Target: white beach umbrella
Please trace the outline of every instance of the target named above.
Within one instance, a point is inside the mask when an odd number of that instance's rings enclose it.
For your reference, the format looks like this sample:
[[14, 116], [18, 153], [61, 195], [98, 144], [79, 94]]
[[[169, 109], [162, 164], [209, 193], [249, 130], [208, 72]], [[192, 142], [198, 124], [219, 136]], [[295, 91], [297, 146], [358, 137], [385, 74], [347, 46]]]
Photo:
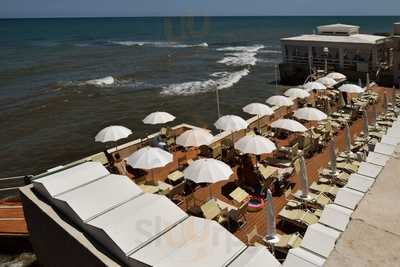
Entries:
[[273, 114], [274, 113], [273, 109], [266, 105], [261, 103], [253, 103], [246, 105], [242, 110], [247, 113], [252, 115], [265, 116], [269, 116]]
[[[188, 166], [183, 172], [185, 178], [190, 180], [196, 183], [208, 183], [210, 184], [229, 179], [233, 172], [230, 166], [221, 161], [215, 159], [209, 158], [204, 158], [195, 161]], [[210, 194], [210, 198], [212, 195], [211, 186], [209, 186]]]
[[363, 93], [364, 91], [364, 89], [357, 85], [351, 84], [345, 84], [341, 86], [338, 89], [339, 91], [349, 93]]
[[254, 136], [246, 136], [242, 138], [235, 143], [235, 148], [243, 153], [247, 154], [262, 155], [260, 154], [272, 153], [276, 148], [275, 144], [267, 138], [257, 135]]
[[114, 126], [109, 126], [101, 130], [95, 137], [95, 141], [104, 143], [107, 142], [114, 142], [121, 139], [125, 138], [132, 134], [131, 130], [123, 126], [122, 126], [112, 125]]
[[166, 112], [154, 112], [150, 114], [143, 119], [143, 123], [148, 124], [164, 124], [171, 121], [175, 120], [175, 117], [172, 115]]
[[304, 107], [306, 108], [301, 108], [295, 111], [294, 113], [294, 117], [295, 117], [298, 119], [310, 121], [321, 121], [327, 119], [327, 115], [323, 112], [318, 109], [310, 107]]
[[176, 144], [186, 147], [199, 147], [203, 145], [210, 145], [213, 140], [213, 135], [209, 133], [209, 132], [203, 129], [194, 129], [186, 131], [185, 132], [176, 138]]
[[345, 142], [346, 152], [349, 153], [351, 152], [351, 135], [349, 126], [346, 121], [345, 128]]
[[301, 195], [302, 198], [308, 198], [309, 196], [309, 185], [308, 176], [305, 159], [304, 160], [304, 156], [300, 156], [300, 179]]
[[336, 175], [337, 169], [336, 151], [336, 141], [334, 137], [333, 137], [330, 144], [330, 158], [331, 170], [331, 174]]
[[169, 163], [173, 161], [173, 155], [159, 148], [147, 146], [138, 150], [129, 156], [127, 160], [127, 164], [134, 168], [142, 169], [147, 170], [163, 167]]
[[266, 193], [266, 208], [265, 210], [267, 222], [266, 221], [267, 229], [267, 233], [265, 238], [267, 242], [272, 243], [276, 243], [280, 240], [276, 233], [276, 221], [273, 204], [272, 201], [272, 194], [269, 188]]
[[337, 84], [337, 81], [335, 79], [328, 77], [321, 77], [323, 78], [319, 78], [316, 82], [322, 83], [324, 85], [329, 88], [331, 88]]
[[266, 103], [272, 106], [280, 107], [285, 106], [290, 106], [294, 105], [294, 102], [292, 100], [285, 96], [279, 95], [269, 97], [266, 101]]
[[248, 128], [248, 124], [245, 120], [238, 116], [234, 115], [226, 115], [221, 117], [214, 123], [214, 124], [216, 128], [221, 130], [233, 132]]
[[303, 89], [297, 88], [291, 88], [287, 90], [284, 93], [285, 96], [290, 97], [304, 99], [310, 96], [310, 93]]
[[286, 130], [293, 132], [306, 132], [307, 130], [307, 128], [305, 126], [298, 122], [294, 120], [288, 119], [279, 119], [271, 124], [271, 127], [274, 128], [278, 128]]
[[326, 77], [331, 78], [337, 81], [344, 80], [347, 78], [344, 74], [336, 72], [332, 72], [327, 75], [326, 76]]
[[307, 83], [302, 86], [306, 91], [319, 90], [325, 90], [327, 89], [326, 86], [321, 83], [317, 82], [309, 82]]

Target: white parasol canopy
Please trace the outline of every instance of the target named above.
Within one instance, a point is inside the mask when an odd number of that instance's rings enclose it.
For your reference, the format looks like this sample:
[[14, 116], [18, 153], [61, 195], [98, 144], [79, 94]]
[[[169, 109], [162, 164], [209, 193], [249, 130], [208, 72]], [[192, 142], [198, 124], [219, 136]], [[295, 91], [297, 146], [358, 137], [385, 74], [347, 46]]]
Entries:
[[214, 183], [225, 180], [228, 180], [233, 173], [231, 167], [223, 162], [215, 159], [209, 158], [204, 158], [195, 161], [188, 166], [184, 171], [184, 177], [196, 183]]
[[310, 107], [304, 107], [306, 108], [301, 108], [295, 111], [294, 113], [294, 117], [295, 117], [298, 119], [310, 121], [321, 121], [327, 119], [327, 115], [323, 112], [318, 109]]
[[316, 81], [318, 82], [326, 86], [326, 87], [330, 88], [336, 85], [337, 83], [338, 82], [334, 79], [329, 77], [324, 77], [320, 78]]
[[154, 112], [150, 114], [143, 119], [143, 123], [148, 124], [164, 124], [171, 121], [175, 120], [175, 117], [172, 115], [166, 112]]
[[272, 106], [282, 107], [283, 106], [290, 106], [294, 105], [294, 102], [292, 100], [285, 96], [279, 95], [269, 97], [266, 101], [266, 103]]
[[325, 90], [327, 89], [326, 86], [319, 82], [309, 82], [307, 83], [302, 86], [306, 91], [319, 90]]
[[284, 93], [285, 96], [290, 97], [304, 99], [310, 96], [310, 93], [303, 89], [299, 88], [291, 88], [287, 90]]
[[115, 126], [109, 126], [101, 130], [95, 137], [95, 141], [104, 143], [107, 142], [114, 142], [121, 139], [125, 138], [132, 134], [131, 130], [123, 126], [119, 126], [113, 125]]
[[268, 153], [272, 153], [276, 148], [275, 144], [271, 141], [263, 136], [256, 135], [254, 136], [246, 136], [237, 141], [234, 146], [237, 149], [243, 153], [250, 154], [259, 155]]
[[269, 116], [273, 114], [274, 113], [273, 109], [268, 106], [264, 104], [258, 103], [252, 103], [247, 105], [242, 109], [242, 110], [247, 113], [252, 115], [265, 116]]
[[274, 128], [278, 128], [286, 130], [293, 132], [306, 132], [307, 130], [307, 128], [300, 123], [294, 120], [288, 119], [279, 119], [271, 124], [271, 127]]
[[331, 78], [337, 81], [343, 80], [347, 78], [344, 74], [336, 72], [331, 72], [333, 73], [328, 73], [330, 74], [326, 75], [326, 77]]
[[138, 150], [128, 157], [127, 162], [132, 168], [135, 168], [148, 170], [156, 168], [163, 167], [169, 163], [173, 161], [173, 155], [159, 148], [147, 146]]
[[207, 131], [203, 129], [194, 129], [186, 131], [185, 132], [176, 138], [176, 144], [186, 147], [198, 147], [204, 145], [210, 145], [214, 138], [212, 134], [211, 134]]
[[233, 132], [248, 128], [248, 124], [245, 120], [238, 116], [234, 115], [227, 115], [220, 117], [214, 124], [216, 128], [221, 130]]
[[349, 93], [363, 93], [364, 91], [364, 89], [357, 85], [351, 84], [345, 84], [341, 86], [338, 89], [339, 91]]

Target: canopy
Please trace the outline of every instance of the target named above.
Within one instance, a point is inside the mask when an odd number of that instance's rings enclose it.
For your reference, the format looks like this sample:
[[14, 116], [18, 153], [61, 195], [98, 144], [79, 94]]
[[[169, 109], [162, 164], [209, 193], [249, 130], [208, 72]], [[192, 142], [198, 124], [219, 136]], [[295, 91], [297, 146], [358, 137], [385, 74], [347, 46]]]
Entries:
[[286, 130], [293, 132], [306, 132], [307, 130], [307, 128], [300, 123], [294, 120], [288, 119], [279, 119], [271, 124], [271, 127], [274, 128], [278, 128]]
[[268, 106], [264, 104], [258, 103], [253, 103], [246, 105], [243, 109], [243, 111], [247, 113], [252, 115], [265, 116], [269, 116], [273, 114], [274, 113], [273, 109]]
[[274, 143], [268, 139], [262, 136], [256, 135], [252, 136], [246, 136], [237, 141], [234, 146], [237, 149], [243, 153], [247, 154], [262, 155], [260, 154], [272, 153], [275, 149], [276, 151], [276, 147]]
[[149, 266], [166, 267], [185, 267], [189, 266], [196, 267], [202, 267], [207, 266], [211, 267], [224, 266], [241, 253], [247, 246], [219, 224], [214, 221], [193, 217], [190, 217], [174, 227], [163, 235], [137, 251], [136, 251], [129, 256], [136, 260], [144, 263]]
[[110, 126], [101, 130], [95, 137], [95, 141], [105, 143], [105, 142], [116, 141], [127, 137], [132, 134], [131, 130], [123, 126]]
[[349, 209], [339, 206], [335, 204], [327, 204], [322, 212], [320, 220], [320, 223], [324, 224], [337, 230], [343, 232], [346, 228], [350, 220], [351, 215], [353, 211]]
[[234, 115], [227, 115], [220, 117], [214, 124], [216, 128], [221, 130], [234, 132], [244, 129], [248, 128], [248, 124], [245, 120], [238, 116]]
[[304, 107], [306, 108], [301, 108], [295, 111], [294, 113], [294, 117], [295, 117], [298, 119], [310, 121], [321, 121], [327, 119], [327, 115], [323, 112], [318, 109], [310, 107]]
[[194, 130], [190, 130], [186, 131], [182, 134], [176, 138], [176, 144], [186, 147], [198, 147], [204, 145], [210, 145], [212, 142], [214, 138], [212, 134], [211, 134], [207, 131], [203, 129], [192, 129]]
[[166, 112], [153, 112], [143, 119], [143, 123], [148, 124], [164, 124], [171, 121], [175, 120], [175, 117], [172, 115]]
[[294, 105], [294, 102], [290, 99], [287, 97], [280, 95], [270, 96], [266, 101], [266, 103], [272, 106], [280, 107], [285, 106], [290, 106]]
[[326, 86], [319, 82], [309, 82], [307, 83], [302, 86], [306, 91], [319, 90], [325, 90], [327, 89]]
[[393, 154], [395, 150], [395, 146], [390, 145], [383, 143], [379, 143], [375, 145], [374, 152], [380, 153], [388, 156], [394, 155]]
[[376, 179], [379, 174], [383, 168], [383, 167], [378, 165], [366, 162], [361, 162], [357, 172], [359, 174], [370, 177]]
[[215, 159], [209, 158], [204, 158], [195, 161], [188, 166], [184, 171], [184, 177], [196, 183], [214, 183], [225, 180], [228, 180], [233, 173], [231, 167], [223, 162]]
[[321, 267], [325, 264], [325, 260], [324, 258], [306, 250], [302, 248], [293, 248], [295, 249], [290, 249], [288, 254], [282, 266], [285, 267]]
[[310, 93], [303, 89], [297, 88], [291, 88], [287, 90], [284, 93], [285, 96], [290, 97], [303, 99], [309, 97], [310, 95]]
[[273, 267], [280, 267], [281, 265], [279, 261], [270, 253], [268, 249], [260, 246], [250, 246], [239, 255], [229, 266], [230, 267], [266, 267], [264, 266]]
[[103, 165], [97, 162], [86, 162], [76, 166], [55, 172], [33, 181], [34, 188], [43, 196], [49, 199], [50, 198], [78, 187], [82, 185], [87, 184], [100, 178], [109, 175], [110, 173]]
[[311, 225], [308, 227], [301, 244], [301, 247], [307, 249], [324, 257], [328, 257], [331, 252], [334, 248], [336, 241], [340, 237], [340, 232], [338, 231], [318, 223]]
[[381, 166], [385, 166], [387, 162], [390, 158], [389, 156], [378, 153], [372, 152], [373, 151], [369, 152], [367, 157], [366, 162], [367, 162]]
[[348, 188], [358, 191], [362, 193], [366, 193], [371, 187], [374, 184], [375, 180], [371, 178], [358, 174], [351, 174], [345, 187]]
[[400, 138], [397, 138], [392, 136], [384, 135], [381, 140], [381, 142], [389, 145], [398, 146], [396, 145], [400, 144]]
[[173, 162], [173, 155], [159, 148], [147, 146], [138, 150], [128, 157], [127, 162], [132, 168], [136, 168], [141, 169], [148, 170], [156, 168], [163, 167], [169, 163]]
[[331, 78], [337, 81], [344, 80], [347, 78], [344, 74], [336, 72], [332, 72], [327, 75], [326, 76], [326, 77]]
[[319, 78], [316, 82], [318, 82], [324, 85], [329, 88], [331, 88], [337, 84], [337, 81], [335, 79], [328, 77], [321, 77], [323, 78]]
[[364, 195], [363, 193], [347, 188], [340, 188], [337, 193], [334, 203], [350, 209], [354, 210], [363, 197]]
[[338, 88], [340, 90], [338, 91], [349, 93], [363, 93], [364, 91], [364, 89], [357, 85], [351, 84], [345, 84], [343, 85]]

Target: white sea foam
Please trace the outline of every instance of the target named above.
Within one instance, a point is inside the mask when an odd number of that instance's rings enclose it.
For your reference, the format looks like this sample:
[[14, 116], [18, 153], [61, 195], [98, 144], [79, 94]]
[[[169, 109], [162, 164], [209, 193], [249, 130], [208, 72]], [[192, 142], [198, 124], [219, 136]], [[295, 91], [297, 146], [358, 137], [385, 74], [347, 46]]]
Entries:
[[257, 52], [265, 47], [264, 45], [253, 45], [251, 46], [240, 46], [230, 47], [218, 48], [217, 51], [234, 52], [246, 52], [253, 53]]
[[243, 69], [243, 70], [231, 73], [227, 72], [220, 72], [214, 73], [209, 76], [217, 78], [219, 79], [211, 79], [204, 81], [198, 81], [188, 82], [177, 84], [172, 84], [163, 88], [161, 92], [162, 95], [192, 95], [206, 92], [217, 89], [224, 89], [229, 88], [240, 81], [242, 77], [243, 77], [249, 74], [249, 69]]
[[153, 42], [145, 41], [110, 41], [109, 43], [116, 45], [127, 46], [148, 46], [166, 48], [182, 48], [203, 47], [208, 47], [208, 43], [188, 44], [183, 44], [175, 42], [169, 42], [157, 41]]
[[259, 51], [265, 47], [262, 45], [253, 45], [251, 46], [242, 46], [230, 47], [218, 48], [217, 51], [221, 51], [226, 52], [225, 57], [217, 62], [217, 63], [224, 64], [228, 66], [252, 66], [256, 65], [257, 60], [256, 56]]
[[90, 85], [99, 86], [106, 86], [113, 85], [115, 81], [113, 77], [111, 76], [107, 76], [107, 77], [96, 79], [86, 81], [85, 83]]

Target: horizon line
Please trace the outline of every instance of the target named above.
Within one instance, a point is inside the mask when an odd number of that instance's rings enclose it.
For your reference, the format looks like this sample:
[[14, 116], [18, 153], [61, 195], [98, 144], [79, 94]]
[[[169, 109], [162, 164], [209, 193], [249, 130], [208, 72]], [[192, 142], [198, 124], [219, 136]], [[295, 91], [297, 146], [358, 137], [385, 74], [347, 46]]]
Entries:
[[27, 19], [94, 19], [117, 18], [171, 18], [200, 17], [198, 18], [205, 17], [216, 17], [214, 18], [223, 17], [396, 17], [400, 17], [399, 15], [351, 15], [346, 15], [192, 15], [194, 16], [186, 15], [154, 15], [132, 16], [59, 16], [51, 17], [53, 16], [35, 17], [0, 17], [0, 20]]

